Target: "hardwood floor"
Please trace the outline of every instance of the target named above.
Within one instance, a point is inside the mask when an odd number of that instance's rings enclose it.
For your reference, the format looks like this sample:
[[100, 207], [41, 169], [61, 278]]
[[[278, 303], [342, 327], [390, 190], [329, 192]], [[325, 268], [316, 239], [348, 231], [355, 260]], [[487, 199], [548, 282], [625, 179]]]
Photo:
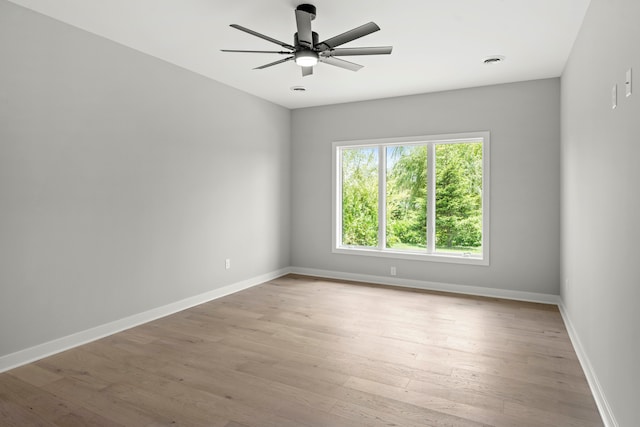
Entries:
[[287, 276], [0, 374], [0, 426], [160, 426], [164, 425], [229, 427], [346, 426], [568, 426], [583, 427], [603, 425], [556, 306], [340, 282], [297, 276]]

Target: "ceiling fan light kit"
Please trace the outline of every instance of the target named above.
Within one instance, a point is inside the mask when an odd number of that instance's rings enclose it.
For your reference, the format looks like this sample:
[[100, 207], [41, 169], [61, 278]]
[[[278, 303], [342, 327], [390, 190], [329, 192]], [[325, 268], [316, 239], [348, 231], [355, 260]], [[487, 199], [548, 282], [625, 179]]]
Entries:
[[318, 53], [311, 50], [300, 50], [294, 54], [296, 64], [303, 67], [315, 66], [317, 64], [319, 57]]
[[262, 69], [293, 60], [302, 68], [302, 75], [307, 76], [313, 74], [313, 67], [319, 62], [357, 72], [363, 66], [335, 57], [342, 56], [373, 55], [391, 54], [392, 46], [349, 48], [337, 48], [342, 45], [380, 30], [377, 24], [371, 22], [320, 42], [317, 33], [312, 31], [311, 22], [316, 16], [316, 7], [310, 4], [301, 4], [295, 10], [297, 31], [294, 36], [294, 44], [291, 45], [236, 24], [231, 24], [231, 27], [278, 45], [288, 50], [284, 51], [238, 50], [222, 49], [223, 52], [250, 53], [266, 53], [284, 55], [288, 55], [286, 58], [257, 67], [254, 69]]

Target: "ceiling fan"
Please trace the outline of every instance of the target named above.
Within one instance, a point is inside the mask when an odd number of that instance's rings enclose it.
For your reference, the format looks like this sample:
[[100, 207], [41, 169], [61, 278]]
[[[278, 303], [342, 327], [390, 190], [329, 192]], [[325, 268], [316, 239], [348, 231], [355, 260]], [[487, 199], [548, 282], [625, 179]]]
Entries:
[[295, 10], [297, 31], [294, 35], [294, 45], [288, 44], [239, 25], [235, 24], [229, 26], [276, 44], [288, 50], [284, 51], [242, 50], [235, 50], [223, 49], [222, 52], [265, 53], [271, 53], [289, 56], [283, 59], [260, 66], [253, 69], [262, 69], [293, 60], [302, 68], [302, 75], [307, 76], [313, 74], [313, 66], [320, 62], [353, 71], [357, 71], [364, 66], [337, 58], [339, 56], [375, 55], [390, 54], [393, 46], [349, 48], [337, 48], [339, 46], [372, 33], [380, 30], [377, 24], [371, 22], [320, 42], [318, 42], [318, 34], [311, 29], [311, 22], [316, 16], [316, 7], [309, 4], [301, 4]]

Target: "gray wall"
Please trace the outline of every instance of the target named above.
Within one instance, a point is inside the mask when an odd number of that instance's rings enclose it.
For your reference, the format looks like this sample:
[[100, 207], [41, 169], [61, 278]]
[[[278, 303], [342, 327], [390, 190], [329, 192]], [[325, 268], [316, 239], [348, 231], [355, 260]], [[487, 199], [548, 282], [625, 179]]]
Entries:
[[[563, 276], [561, 294], [568, 314], [607, 399], [620, 426], [636, 426], [640, 417], [640, 308], [640, 265], [638, 258], [640, 247], [640, 110], [640, 3], [636, 0], [592, 0], [580, 32], [562, 78], [562, 184]], [[625, 71], [631, 67], [635, 73], [635, 92], [629, 99], [624, 96]], [[612, 111], [610, 97], [611, 87], [618, 83], [618, 108]]]
[[[0, 0], [0, 356], [104, 323], [289, 266], [290, 160], [290, 111], [156, 59]], [[232, 269], [224, 270], [224, 258], [232, 259]]]
[[[294, 110], [292, 117], [292, 266], [388, 277], [390, 265], [396, 265], [398, 278], [541, 293], [558, 294], [560, 275], [560, 79], [543, 80], [346, 104]], [[491, 265], [487, 267], [335, 254], [331, 252], [331, 141], [462, 132], [486, 130], [491, 131]]]

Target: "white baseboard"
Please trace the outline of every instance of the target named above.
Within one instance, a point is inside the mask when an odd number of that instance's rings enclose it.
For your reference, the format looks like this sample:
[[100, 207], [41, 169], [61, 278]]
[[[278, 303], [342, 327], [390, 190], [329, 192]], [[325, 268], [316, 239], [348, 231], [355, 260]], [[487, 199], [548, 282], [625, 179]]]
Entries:
[[560, 299], [558, 306], [573, 346], [586, 377], [588, 383], [604, 424], [607, 427], [618, 427], [618, 423], [615, 419], [613, 412], [606, 398], [603, 390], [582, 344], [578, 334], [572, 323], [562, 299]]
[[471, 295], [501, 298], [516, 300], [557, 305], [558, 306], [570, 338], [595, 400], [601, 416], [606, 427], [619, 427], [595, 373], [582, 345], [578, 335], [569, 317], [561, 297], [557, 295], [536, 293], [490, 288], [406, 279], [360, 274], [296, 267], [291, 267], [290, 273], [316, 277], [363, 282], [428, 290], [441, 291]]
[[43, 358], [148, 322], [230, 294], [238, 292], [291, 273], [316, 277], [371, 283], [420, 289], [499, 298], [558, 305], [572, 343], [585, 374], [595, 400], [606, 427], [618, 427], [613, 414], [594, 371], [560, 297], [555, 295], [435, 282], [332, 271], [299, 267], [289, 267], [255, 277], [137, 314], [41, 344], [0, 357], [0, 373]]
[[195, 306], [266, 282], [290, 273], [290, 268], [284, 268], [223, 287], [140, 313], [66, 336], [0, 357], [0, 373], [43, 358], [113, 334]]
[[296, 267], [291, 267], [290, 272], [296, 274], [311, 276], [370, 283], [405, 287], [426, 290], [439, 291], [470, 295], [490, 297], [531, 302], [557, 305], [559, 302], [559, 295], [509, 290], [435, 282], [370, 275], [315, 269]]

